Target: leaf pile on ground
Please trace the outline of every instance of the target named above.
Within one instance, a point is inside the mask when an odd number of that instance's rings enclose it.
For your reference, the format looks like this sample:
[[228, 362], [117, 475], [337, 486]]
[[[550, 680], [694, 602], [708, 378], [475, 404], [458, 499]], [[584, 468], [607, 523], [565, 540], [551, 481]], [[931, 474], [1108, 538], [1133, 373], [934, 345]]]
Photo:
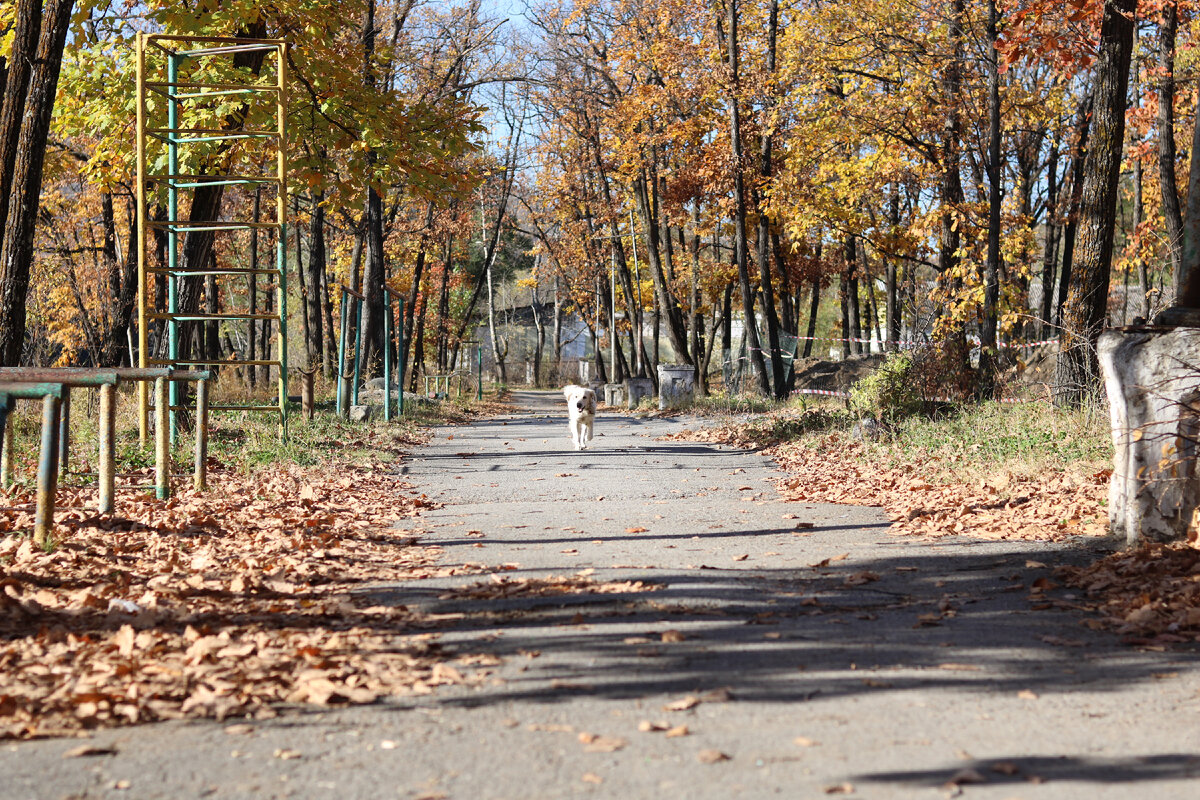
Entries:
[[[1101, 502], [1105, 499], [1108, 474], [1100, 473], [1085, 479], [1061, 470], [1047, 470], [1034, 477], [1014, 476], [999, 470], [990, 478], [968, 481], [931, 478], [947, 472], [930, 457], [916, 458], [889, 467], [875, 463], [865, 444], [834, 434], [775, 444], [765, 450], [789, 475], [778, 484], [781, 494], [789, 501], [879, 506], [892, 518], [891, 533], [933, 537], [965, 535], [988, 539], [1059, 540], [1081, 535], [1098, 536], [1107, 534], [1107, 514]], [[747, 425], [731, 424], [673, 434], [665, 438], [748, 446]]]
[[274, 465], [249, 474], [220, 471], [211, 475], [209, 492], [184, 491], [164, 502], [139, 494], [122, 494], [115, 515], [94, 515], [94, 489], [61, 489], [56, 524], [56, 545], [49, 553], [35, 547], [26, 532], [32, 523], [33, 497], [15, 490], [0, 508], [0, 738], [58, 735], [95, 727], [192, 716], [272, 715], [274, 703], [362, 703], [389, 695], [427, 692], [437, 685], [486, 680], [483, 662], [442, 652], [427, 620], [401, 606], [369, 606], [354, 593], [372, 582], [471, 573], [471, 568], [438, 568], [439, 548], [424, 546], [399, 526], [431, 504], [386, 470], [342, 463], [308, 467]]
[[1183, 543], [1149, 544], [1111, 555], [1085, 567], [1060, 567], [1055, 573], [1064, 584], [1085, 591], [1087, 607], [1101, 616], [1092, 626], [1117, 632], [1134, 644], [1165, 644], [1185, 642], [1200, 642], [1200, 552], [1193, 543]]

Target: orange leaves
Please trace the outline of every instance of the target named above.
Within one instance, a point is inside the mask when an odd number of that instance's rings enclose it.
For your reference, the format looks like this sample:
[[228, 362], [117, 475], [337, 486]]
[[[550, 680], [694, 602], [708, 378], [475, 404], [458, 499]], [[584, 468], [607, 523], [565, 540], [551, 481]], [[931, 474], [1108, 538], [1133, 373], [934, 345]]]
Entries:
[[1200, 641], [1200, 552], [1191, 542], [1167, 545], [1153, 544], [1114, 554], [1086, 567], [1062, 567], [1055, 574], [1067, 585], [1085, 592], [1087, 606], [1101, 616], [1095, 627], [1105, 627], [1126, 635], [1131, 643], [1151, 646], [1180, 642]]
[[[201, 496], [187, 491], [164, 503], [129, 494], [118, 500], [119, 517], [97, 518], [84, 508], [95, 500], [90, 490], [66, 489], [60, 491], [60, 547], [49, 554], [31, 546], [26, 537], [0, 537], [0, 557], [11, 572], [0, 572], [0, 629], [6, 680], [0, 703], [0, 737], [21, 737], [185, 716], [271, 715], [271, 704], [285, 701], [317, 704], [362, 703], [397, 693], [427, 693], [440, 685], [477, 683], [494, 663], [463, 656], [456, 666], [445, 662], [429, 635], [413, 631], [420, 618], [405, 608], [357, 603], [350, 592], [365, 583], [433, 575], [439, 549], [423, 546], [396, 525], [432, 503], [407, 496], [397, 478], [367, 469], [331, 465], [317, 468], [275, 467], [250, 475], [222, 472], [212, 478], [213, 489]], [[0, 510], [0, 533], [22, 523], [24, 510], [7, 506]], [[465, 568], [444, 568], [442, 574], [462, 572]]]

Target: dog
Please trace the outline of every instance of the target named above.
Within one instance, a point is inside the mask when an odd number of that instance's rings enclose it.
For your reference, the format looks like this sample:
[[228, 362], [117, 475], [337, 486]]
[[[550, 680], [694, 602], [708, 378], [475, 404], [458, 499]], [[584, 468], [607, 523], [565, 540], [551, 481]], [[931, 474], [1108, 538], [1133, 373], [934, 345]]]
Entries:
[[593, 439], [593, 425], [597, 407], [596, 394], [592, 389], [575, 385], [567, 385], [563, 390], [568, 406], [569, 421], [568, 426], [576, 450], [586, 449], [587, 443]]

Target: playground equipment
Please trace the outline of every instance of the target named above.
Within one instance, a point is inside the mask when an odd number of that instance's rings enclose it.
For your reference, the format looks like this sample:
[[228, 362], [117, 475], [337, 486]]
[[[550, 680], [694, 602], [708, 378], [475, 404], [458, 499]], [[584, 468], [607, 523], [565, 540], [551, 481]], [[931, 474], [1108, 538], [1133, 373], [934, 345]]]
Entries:
[[[359, 394], [362, 383], [362, 340], [366, 298], [363, 294], [343, 285], [341, 289], [341, 323], [339, 345], [338, 379], [336, 389], [336, 411], [339, 416], [348, 417], [350, 406], [359, 405]], [[398, 414], [404, 415], [403, 367], [398, 355], [403, 352], [403, 334], [404, 300], [402, 296], [385, 285], [382, 290], [384, 298], [382, 372], [384, 387], [383, 417], [386, 422], [392, 419], [392, 395], [393, 375], [397, 379], [398, 395]], [[352, 365], [348, 363], [351, 359], [350, 315], [355, 314]], [[393, 319], [393, 299], [397, 304], [396, 319]]]
[[[170, 452], [168, 424], [168, 383], [176, 381], [193, 381], [197, 383], [195, 413], [196, 427], [194, 483], [197, 490], [205, 489], [208, 434], [208, 371], [182, 371], [165, 368], [86, 369], [82, 368], [0, 368], [0, 487], [12, 484], [13, 442], [12, 427], [6, 424], [17, 400], [42, 399], [43, 407], [34, 536], [37, 542], [46, 542], [51, 534], [56, 491], [60, 480], [73, 476], [96, 478], [98, 490], [97, 510], [101, 513], [113, 513], [116, 487], [115, 456], [117, 387], [123, 381], [134, 381], [142, 385], [155, 384], [156, 412], [156, 451], [155, 480], [153, 484], [131, 484], [121, 487], [127, 489], [153, 489], [160, 500], [171, 494]], [[69, 465], [71, 396], [72, 388], [98, 388], [100, 395], [98, 428], [99, 436], [98, 469], [96, 473], [72, 472]]]
[[[276, 369], [277, 403], [213, 405], [212, 411], [264, 411], [278, 413], [282, 431], [286, 429], [287, 373], [287, 168], [286, 137], [288, 44], [283, 40], [170, 35], [139, 33], [137, 37], [137, 179], [139, 292], [139, 366], [180, 368], [229, 366]], [[275, 357], [245, 360], [181, 356], [180, 323], [246, 323], [253, 335], [256, 322], [275, 326]], [[214, 278], [230, 291], [238, 280], [256, 280], [257, 275], [274, 284], [276, 299], [274, 310], [236, 310], [223, 313], [180, 311], [181, 283], [186, 279]], [[259, 267], [255, 251], [250, 265], [182, 265], [180, 248], [190, 236], [237, 236], [245, 233], [264, 234], [275, 241], [275, 266]], [[275, 192], [275, 219], [235, 220], [191, 219], [196, 210], [189, 204], [188, 219], [182, 216], [181, 201], [219, 187], [253, 187]], [[167, 266], [152, 268], [147, 259], [147, 236], [157, 229], [166, 233]], [[166, 187], [166, 220], [149, 219], [147, 212], [147, 191]], [[150, 352], [149, 333], [153, 321], [165, 321], [167, 344], [165, 357]], [[171, 379], [168, 400], [170, 442], [175, 440], [176, 413], [182, 409], [178, 383]], [[139, 389], [141, 438], [145, 444], [149, 418], [149, 383], [143, 382]], [[167, 282], [167, 308], [154, 308], [153, 276], [163, 276]], [[251, 174], [261, 162], [274, 165], [265, 174]], [[253, 142], [253, 151], [237, 151], [238, 143]], [[259, 60], [256, 69], [238, 61]], [[152, 154], [147, 144], [152, 140], [160, 145]], [[232, 113], [228, 110], [231, 99], [239, 104]], [[165, 155], [165, 172], [159, 167]]]

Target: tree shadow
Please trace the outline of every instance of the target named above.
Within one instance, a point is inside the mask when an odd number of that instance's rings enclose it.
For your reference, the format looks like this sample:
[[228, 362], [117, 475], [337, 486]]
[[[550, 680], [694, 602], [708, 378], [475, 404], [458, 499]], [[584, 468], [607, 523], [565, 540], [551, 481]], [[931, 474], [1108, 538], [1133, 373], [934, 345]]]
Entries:
[[[405, 605], [439, 621], [446, 646], [491, 654], [523, 664], [496, 685], [445, 696], [440, 703], [469, 706], [520, 701], [558, 703], [579, 695], [612, 698], [636, 698], [665, 693], [701, 693], [725, 686], [739, 699], [785, 704], [884, 692], [929, 691], [999, 693], [1118, 690], [1162, 672], [1164, 655], [1130, 650], [1112, 634], [1086, 629], [1076, 595], [1061, 589], [1029, 593], [1034, 582], [1049, 576], [1048, 564], [1086, 561], [1096, 555], [1091, 546], [987, 543], [966, 552], [945, 553], [914, 543], [913, 553], [796, 569], [598, 570], [590, 576], [606, 594], [583, 587], [568, 594], [506, 591], [522, 581], [575, 574], [577, 567], [500, 573], [495, 580], [403, 583], [364, 591], [372, 603]], [[1200, 647], [1180, 644], [1168, 655], [1176, 671], [1200, 669]], [[640, 581], [653, 586], [619, 591], [619, 581]]]
[[991, 786], [1068, 781], [1099, 784], [1117, 784], [1200, 778], [1200, 753], [1171, 753], [1150, 756], [1121, 758], [1100, 758], [1080, 756], [1034, 757], [1021, 755], [983, 760], [959, 761], [941, 768], [893, 772], [862, 773], [850, 779], [867, 783], [883, 783], [917, 787], [939, 787], [954, 783], [956, 776], [964, 776], [969, 771], [977, 774], [962, 782], [980, 783]]

